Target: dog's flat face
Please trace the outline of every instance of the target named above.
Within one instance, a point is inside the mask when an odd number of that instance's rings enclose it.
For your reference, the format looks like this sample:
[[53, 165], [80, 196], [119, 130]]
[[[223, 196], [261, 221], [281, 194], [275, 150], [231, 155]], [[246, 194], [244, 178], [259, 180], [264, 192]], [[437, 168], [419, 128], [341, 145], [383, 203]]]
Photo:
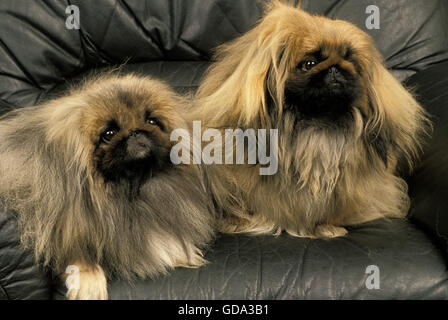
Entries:
[[173, 107], [175, 103], [169, 93], [164, 92], [164, 88], [151, 87], [152, 83], [142, 84], [124, 80], [118, 83], [112, 83], [96, 92], [96, 96], [92, 95], [88, 102], [89, 106], [84, 110], [82, 123], [83, 129], [91, 145], [91, 162], [95, 171], [101, 174], [106, 181], [116, 181], [127, 180], [131, 182], [137, 180], [141, 182], [170, 165], [169, 152], [171, 145], [169, 135], [172, 129], [176, 124], [176, 115]]
[[285, 85], [285, 97], [286, 107], [301, 117], [305, 118], [338, 120], [348, 115], [354, 102], [362, 93], [362, 84], [360, 80], [360, 67], [357, 61], [355, 49], [348, 42], [327, 41], [320, 42], [318, 47], [311, 51], [305, 52], [296, 66], [291, 71]]
[[[324, 17], [311, 15], [299, 9], [281, 6], [268, 14], [259, 26], [261, 38], [275, 48], [278, 61], [272, 61], [277, 64], [276, 75], [270, 75], [268, 79], [277, 79], [273, 85], [277, 87], [279, 82], [284, 82], [283, 90], [284, 94], [283, 98], [285, 110], [295, 113], [298, 118], [337, 123], [349, 119], [353, 108], [357, 107], [364, 114], [369, 114], [366, 100], [369, 72], [371, 65], [381, 59], [370, 37], [364, 32], [350, 23], [340, 20], [334, 20]], [[279, 77], [279, 70], [285, 70], [285, 77]], [[278, 88], [269, 91], [274, 93]]]

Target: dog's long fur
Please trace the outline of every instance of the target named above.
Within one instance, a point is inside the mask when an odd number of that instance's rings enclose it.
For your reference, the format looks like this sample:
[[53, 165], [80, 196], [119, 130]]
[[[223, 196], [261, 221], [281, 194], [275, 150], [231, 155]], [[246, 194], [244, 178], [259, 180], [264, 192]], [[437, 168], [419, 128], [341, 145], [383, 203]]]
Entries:
[[[167, 131], [177, 128], [188, 128], [180, 113], [184, 101], [165, 84], [149, 78], [108, 74], [94, 78], [73, 89], [65, 96], [39, 106], [23, 108], [6, 114], [0, 120], [0, 194], [1, 204], [18, 212], [23, 244], [33, 250], [37, 260], [61, 273], [70, 264], [78, 264], [100, 281], [104, 271], [107, 277], [129, 278], [154, 276], [176, 266], [198, 266], [204, 264], [201, 251], [212, 238], [213, 226], [210, 198], [204, 184], [201, 170], [197, 166], [173, 165], [151, 177], [140, 186], [140, 190], [130, 198], [131, 189], [126, 181], [117, 183], [107, 182], [94, 165], [94, 156], [96, 131], [102, 124], [102, 119], [112, 114], [125, 115], [136, 110], [124, 105], [137, 96], [165, 121]], [[104, 298], [101, 292], [94, 291], [74, 298]], [[164, 142], [169, 149], [169, 139], [164, 136]]]
[[[278, 1], [272, 1], [267, 9], [267, 13], [253, 29], [232, 42], [221, 46], [196, 95], [195, 107], [191, 120], [202, 120], [204, 126], [222, 128], [279, 128], [279, 171], [274, 176], [260, 176], [258, 166], [231, 165], [210, 167], [216, 201], [227, 215], [221, 227], [224, 232], [279, 233], [284, 230], [293, 235], [309, 237], [330, 237], [344, 234], [343, 226], [359, 223], [382, 217], [405, 217], [409, 206], [406, 182], [397, 176], [397, 162], [403, 162], [411, 169], [421, 148], [422, 141], [429, 124], [422, 108], [408, 91], [386, 70], [381, 56], [368, 35], [350, 23], [313, 15]], [[299, 122], [295, 113], [289, 112], [285, 100], [286, 86], [299, 61], [308, 53], [322, 47], [333, 52], [347, 43], [353, 50], [358, 69], [354, 70], [354, 63], [341, 62], [342, 66], [355, 75], [360, 84], [360, 94], [352, 105], [350, 125], [339, 126], [312, 120]]]

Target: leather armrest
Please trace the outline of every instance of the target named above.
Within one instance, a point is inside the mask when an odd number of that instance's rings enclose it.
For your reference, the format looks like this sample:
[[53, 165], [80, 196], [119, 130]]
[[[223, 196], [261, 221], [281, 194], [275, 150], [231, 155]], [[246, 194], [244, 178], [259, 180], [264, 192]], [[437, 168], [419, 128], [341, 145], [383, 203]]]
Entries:
[[448, 77], [448, 61], [433, 66], [411, 77], [406, 81], [406, 85], [414, 89], [417, 99], [425, 108], [433, 121], [434, 127], [432, 136], [425, 147], [421, 163], [412, 175], [408, 177], [409, 191], [411, 198], [411, 207], [410, 214], [412, 219], [431, 233], [438, 242], [447, 250], [448, 246]]

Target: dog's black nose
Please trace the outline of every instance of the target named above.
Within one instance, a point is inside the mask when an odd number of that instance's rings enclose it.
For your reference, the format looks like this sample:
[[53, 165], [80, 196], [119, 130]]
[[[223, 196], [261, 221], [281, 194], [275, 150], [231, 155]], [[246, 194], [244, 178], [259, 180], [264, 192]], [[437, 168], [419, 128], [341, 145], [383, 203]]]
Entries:
[[331, 66], [327, 71], [327, 73], [325, 77], [325, 81], [327, 85], [335, 86], [339, 86], [344, 80], [344, 77], [340, 69], [336, 66]]
[[132, 131], [129, 133], [129, 137], [134, 137], [134, 138], [138, 137], [141, 133], [141, 131], [139, 130], [134, 130], [136, 131]]
[[150, 153], [151, 145], [151, 140], [143, 131], [139, 130], [136, 130], [129, 132], [129, 136], [126, 146], [128, 155], [132, 159], [138, 159], [146, 157]]
[[334, 75], [335, 76], [339, 74], [339, 69], [335, 66], [331, 66], [328, 70], [328, 72], [330, 75]]

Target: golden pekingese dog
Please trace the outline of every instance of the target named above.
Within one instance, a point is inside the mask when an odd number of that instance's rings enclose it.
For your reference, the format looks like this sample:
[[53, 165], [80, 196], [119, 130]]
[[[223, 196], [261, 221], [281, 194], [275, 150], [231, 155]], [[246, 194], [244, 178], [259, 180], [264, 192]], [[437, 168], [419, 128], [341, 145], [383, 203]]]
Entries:
[[385, 68], [382, 57], [367, 34], [349, 22], [311, 15], [298, 8], [273, 0], [268, 6], [266, 14], [254, 28], [235, 40], [218, 48], [214, 62], [206, 74], [196, 94], [191, 120], [200, 120], [205, 128], [278, 129], [278, 172], [272, 175], [259, 175], [259, 165], [216, 165], [209, 168], [215, 200], [224, 213], [220, 229], [225, 232], [279, 233], [285, 231], [292, 235], [303, 237], [335, 237], [347, 234], [344, 226], [356, 224], [382, 217], [404, 217], [408, 211], [409, 201], [406, 182], [397, 175], [397, 163], [412, 167], [421, 148], [422, 141], [430, 125], [422, 108], [413, 97]]
[[71, 90], [67, 95], [38, 106], [28, 107], [9, 112], [0, 119], [0, 197], [2, 205], [17, 211], [23, 244], [32, 249], [37, 260], [50, 267], [57, 273], [64, 273], [67, 267], [77, 267], [80, 286], [68, 288], [67, 297], [71, 299], [107, 299], [107, 277], [117, 277], [131, 280], [137, 277], [155, 276], [177, 266], [196, 267], [205, 263], [201, 251], [213, 236], [212, 203], [204, 184], [203, 175], [198, 166], [173, 165], [170, 159], [170, 132], [176, 128], [189, 128], [180, 113], [184, 103], [182, 98], [176, 94], [165, 84], [150, 78], [131, 75], [107, 74], [94, 78]]

